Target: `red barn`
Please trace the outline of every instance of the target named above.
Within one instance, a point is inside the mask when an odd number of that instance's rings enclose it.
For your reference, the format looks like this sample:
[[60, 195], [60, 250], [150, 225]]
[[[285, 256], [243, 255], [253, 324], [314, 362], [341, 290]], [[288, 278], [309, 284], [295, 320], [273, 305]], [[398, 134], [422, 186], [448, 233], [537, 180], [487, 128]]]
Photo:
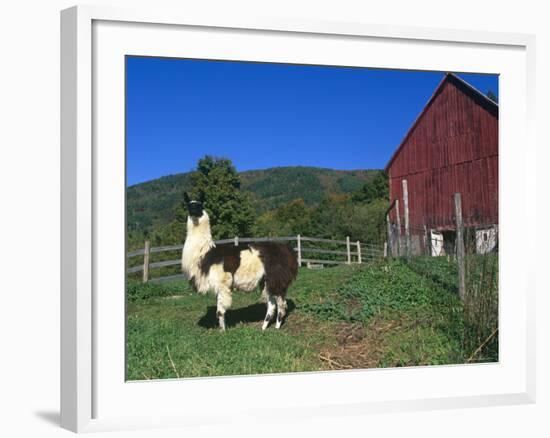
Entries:
[[[461, 193], [464, 224], [468, 228], [496, 230], [498, 222], [498, 105], [486, 96], [455, 75], [448, 72], [438, 86], [386, 166], [389, 179], [390, 201], [399, 200], [399, 212], [402, 229], [404, 225], [403, 190], [402, 181], [407, 180], [408, 194], [410, 235], [421, 236], [425, 231], [446, 232], [456, 228], [453, 197], [454, 193]], [[397, 224], [396, 210], [394, 207], [390, 213], [390, 223]], [[481, 235], [486, 241], [488, 235]]]

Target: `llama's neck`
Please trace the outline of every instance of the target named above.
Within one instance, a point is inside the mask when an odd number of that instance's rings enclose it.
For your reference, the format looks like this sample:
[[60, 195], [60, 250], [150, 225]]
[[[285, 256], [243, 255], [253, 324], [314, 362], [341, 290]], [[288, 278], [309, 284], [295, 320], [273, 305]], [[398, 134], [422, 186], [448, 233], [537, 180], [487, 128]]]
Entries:
[[182, 259], [182, 266], [184, 270], [190, 274], [194, 274], [193, 270], [197, 269], [199, 263], [202, 257], [215, 245], [212, 239], [209, 217], [205, 211], [199, 219], [188, 217], [187, 222], [187, 234], [183, 250]]

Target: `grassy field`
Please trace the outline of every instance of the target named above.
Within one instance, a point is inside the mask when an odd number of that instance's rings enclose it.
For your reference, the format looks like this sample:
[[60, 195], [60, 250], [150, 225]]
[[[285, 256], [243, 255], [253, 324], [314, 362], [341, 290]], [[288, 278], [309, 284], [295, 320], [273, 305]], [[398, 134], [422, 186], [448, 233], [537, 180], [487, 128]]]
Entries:
[[[265, 314], [265, 304], [261, 301], [259, 293], [235, 293], [232, 308], [226, 315], [227, 332], [221, 333], [217, 328], [215, 297], [195, 294], [185, 281], [160, 284], [128, 282], [127, 345], [127, 376], [129, 380], [345, 369], [465, 363], [473, 351], [466, 338], [464, 307], [456, 295], [456, 266], [445, 258], [426, 258], [412, 264], [396, 261], [383, 262], [373, 265], [354, 265], [314, 270], [302, 268], [288, 295], [289, 310], [287, 320], [279, 331], [271, 327], [263, 333], [260, 328]], [[480, 355], [476, 360], [491, 361], [499, 357]]]

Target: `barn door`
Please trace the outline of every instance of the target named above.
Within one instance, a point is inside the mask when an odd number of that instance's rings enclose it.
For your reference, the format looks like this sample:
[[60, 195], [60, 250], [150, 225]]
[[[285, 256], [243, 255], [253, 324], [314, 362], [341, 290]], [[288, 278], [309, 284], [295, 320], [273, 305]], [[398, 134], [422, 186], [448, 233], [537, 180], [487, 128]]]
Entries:
[[495, 226], [490, 228], [480, 229], [476, 230], [476, 252], [479, 254], [486, 254], [491, 252], [495, 250], [497, 243], [497, 230]]

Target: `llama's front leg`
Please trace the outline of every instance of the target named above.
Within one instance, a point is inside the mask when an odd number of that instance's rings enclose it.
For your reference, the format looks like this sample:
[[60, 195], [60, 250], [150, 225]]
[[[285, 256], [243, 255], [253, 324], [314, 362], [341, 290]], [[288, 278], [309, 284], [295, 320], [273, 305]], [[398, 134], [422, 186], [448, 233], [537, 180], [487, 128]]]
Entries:
[[262, 326], [262, 330], [264, 330], [267, 328], [275, 313], [276, 307], [276, 300], [274, 296], [269, 294], [268, 296], [267, 307], [267, 312]]
[[287, 306], [286, 300], [285, 298], [281, 296], [277, 296], [277, 318], [275, 328], [278, 329], [280, 328], [283, 320], [286, 314]]
[[231, 289], [221, 288], [217, 293], [217, 315], [221, 331], [225, 331], [225, 315], [226, 311], [231, 305]]

